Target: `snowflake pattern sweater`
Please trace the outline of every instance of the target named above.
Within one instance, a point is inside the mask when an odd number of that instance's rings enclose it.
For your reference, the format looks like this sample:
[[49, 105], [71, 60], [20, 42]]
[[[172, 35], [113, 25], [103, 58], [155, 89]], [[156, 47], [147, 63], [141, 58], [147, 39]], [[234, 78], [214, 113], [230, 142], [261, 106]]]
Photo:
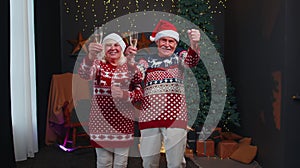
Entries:
[[[142, 74], [137, 67], [126, 63], [120, 66], [114, 66], [111, 64], [99, 60], [91, 61], [86, 57], [85, 57], [79, 68], [78, 72], [81, 77], [88, 80], [93, 80], [93, 96], [91, 102], [91, 107], [89, 121], [89, 131], [91, 143], [94, 147], [101, 148], [101, 147], [106, 148], [129, 147], [133, 142], [134, 138], [134, 122], [135, 108], [133, 104], [141, 101], [143, 95], [143, 91], [140, 84], [142, 81]], [[119, 83], [124, 91], [123, 92], [123, 98], [119, 99], [111, 97], [111, 83]]]
[[147, 56], [139, 59], [139, 63], [145, 69], [144, 90], [144, 97], [142, 105], [142, 109], [140, 113], [139, 122], [139, 127], [142, 131], [142, 129], [163, 127], [168, 128], [170, 127], [186, 129], [187, 125], [187, 111], [185, 94], [184, 89], [184, 67], [188, 66], [191, 67], [197, 65], [200, 59], [199, 55], [200, 51], [196, 52], [189, 48], [189, 51], [182, 51], [174, 54], [170, 57], [160, 57], [156, 54]]

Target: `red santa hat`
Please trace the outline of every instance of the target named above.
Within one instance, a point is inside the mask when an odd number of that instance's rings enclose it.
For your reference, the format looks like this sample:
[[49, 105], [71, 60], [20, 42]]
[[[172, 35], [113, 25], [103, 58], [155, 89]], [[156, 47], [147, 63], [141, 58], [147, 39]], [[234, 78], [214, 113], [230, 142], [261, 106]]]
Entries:
[[176, 28], [173, 24], [169, 22], [164, 20], [160, 20], [154, 29], [150, 37], [151, 42], [152, 41], [155, 41], [163, 37], [170, 37], [174, 38], [178, 43], [179, 39], [179, 33], [178, 33]]
[[103, 43], [107, 40], [109, 40], [107, 39], [113, 40], [120, 44], [120, 46], [121, 46], [123, 53], [126, 47], [126, 45], [121, 36], [115, 33], [112, 33], [110, 34], [105, 37], [104, 36]]

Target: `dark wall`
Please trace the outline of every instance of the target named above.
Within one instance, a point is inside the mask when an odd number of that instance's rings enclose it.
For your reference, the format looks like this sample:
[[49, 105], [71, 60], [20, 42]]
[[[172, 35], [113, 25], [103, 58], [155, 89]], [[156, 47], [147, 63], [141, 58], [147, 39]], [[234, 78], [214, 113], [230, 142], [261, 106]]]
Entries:
[[0, 131], [2, 135], [6, 135], [1, 137], [0, 145], [2, 149], [1, 150], [1, 166], [6, 167], [16, 167], [15, 159], [14, 154], [13, 140], [12, 131], [11, 108], [10, 89], [10, 49], [9, 30], [10, 26], [9, 17], [9, 10], [10, 8], [8, 0], [0, 1], [0, 11], [1, 19], [0, 32], [2, 40], [1, 41], [1, 45], [2, 57], [0, 62], [1, 74], [2, 81], [1, 84], [1, 92], [3, 97], [0, 102], [1, 112], [0, 122], [1, 124]]
[[[244, 1], [229, 1], [228, 7], [225, 18], [225, 64], [228, 74], [232, 77], [233, 83], [236, 88], [239, 109], [241, 117], [241, 127], [239, 131], [242, 135], [252, 137], [254, 142], [258, 147], [258, 154], [256, 158], [263, 167], [284, 167], [285, 162], [284, 155], [286, 140], [285, 134], [286, 130], [283, 126], [283, 122], [289, 122], [283, 116], [284, 106], [283, 95], [285, 94], [283, 77], [287, 72], [285, 63], [286, 36], [287, 32], [285, 25], [288, 18], [297, 18], [296, 15], [287, 16], [285, 7], [288, 0], [284, 1], [278, 0], [246, 0]], [[292, 156], [292, 153], [287, 154]]]
[[41, 1], [35, 0], [35, 26], [36, 54], [36, 58], [37, 92], [37, 109], [39, 146], [45, 146], [45, 136], [46, 122], [48, 102], [48, 98], [50, 86], [51, 78], [53, 74], [58, 74], [62, 72], [61, 70], [60, 35], [60, 1], [46, 0]]
[[[126, 1], [112, 0], [105, 6], [102, 1], [88, 1], [87, 3], [84, 1], [60, 1], [61, 27], [61, 50], [62, 72], [73, 72], [75, 62], [82, 57], [78, 57], [78, 52], [72, 54], [74, 47], [68, 40], [78, 40], [78, 33], [80, 32], [85, 40], [86, 40], [92, 35], [94, 26], [100, 26], [115, 19], [123, 16], [127, 14], [135, 12], [137, 10], [140, 12], [146, 10], [153, 10], [165, 12], [170, 12], [171, 8], [175, 12], [178, 10], [174, 10], [173, 2], [177, 3], [177, 0], [173, 1], [164, 1], [162, 6], [161, 2], [151, 1], [147, 1], [147, 3], [138, 3], [138, 10], [134, 1], [130, 4]], [[147, 23], [151, 23], [151, 21], [147, 21]], [[106, 6], [107, 8], [107, 14], [106, 11]], [[117, 24], [116, 27], [117, 30]]]
[[300, 126], [299, 122], [300, 116], [299, 108], [300, 110], [300, 99], [296, 100], [290, 98], [295, 95], [300, 94], [300, 77], [299, 73], [300, 53], [299, 41], [300, 37], [300, 31], [299, 12], [300, 0], [285, 0], [286, 13], [285, 22], [285, 54], [285, 58], [283, 63], [285, 68], [284, 71], [284, 83], [283, 87], [284, 91], [283, 112], [283, 127], [285, 132], [284, 136], [285, 138], [284, 145], [284, 157], [285, 167], [295, 167], [295, 165], [299, 165], [299, 153], [300, 147], [296, 144], [300, 142], [300, 136], [297, 135]]

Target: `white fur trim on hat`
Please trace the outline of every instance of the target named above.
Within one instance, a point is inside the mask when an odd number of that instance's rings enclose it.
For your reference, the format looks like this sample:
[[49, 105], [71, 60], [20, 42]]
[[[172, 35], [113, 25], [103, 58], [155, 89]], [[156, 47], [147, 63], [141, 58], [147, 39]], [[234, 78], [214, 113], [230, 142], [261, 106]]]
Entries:
[[178, 32], [171, 30], [164, 30], [159, 32], [158, 32], [155, 37], [153, 41], [156, 41], [163, 37], [169, 37], [174, 38], [178, 43], [179, 39], [179, 35]]
[[110, 34], [105, 37], [104, 36], [103, 42], [104, 42], [109, 39], [113, 40], [120, 44], [121, 47], [123, 52], [125, 51], [126, 47], [126, 45], [122, 38], [122, 37], [115, 33], [112, 33]]
[[151, 42], [152, 40], [152, 43], [155, 39], [156, 38], [151, 36], [149, 38]]

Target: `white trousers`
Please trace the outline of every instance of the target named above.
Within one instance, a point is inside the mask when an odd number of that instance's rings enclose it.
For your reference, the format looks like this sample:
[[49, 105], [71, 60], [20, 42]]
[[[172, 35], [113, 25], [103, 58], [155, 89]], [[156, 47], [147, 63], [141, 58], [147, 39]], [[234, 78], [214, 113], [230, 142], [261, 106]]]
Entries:
[[185, 167], [186, 163], [184, 156], [184, 152], [186, 147], [186, 140], [187, 132], [185, 129], [177, 128], [152, 128], [148, 129], [141, 130], [140, 151], [143, 161], [143, 168], [158, 168], [159, 166], [160, 155], [160, 151], [163, 141], [166, 152], [167, 168], [181, 168]]
[[128, 159], [129, 147], [127, 148], [106, 148], [108, 149], [102, 148], [95, 148], [97, 156], [97, 162], [96, 160], [97, 168], [125, 168], [127, 167]]

